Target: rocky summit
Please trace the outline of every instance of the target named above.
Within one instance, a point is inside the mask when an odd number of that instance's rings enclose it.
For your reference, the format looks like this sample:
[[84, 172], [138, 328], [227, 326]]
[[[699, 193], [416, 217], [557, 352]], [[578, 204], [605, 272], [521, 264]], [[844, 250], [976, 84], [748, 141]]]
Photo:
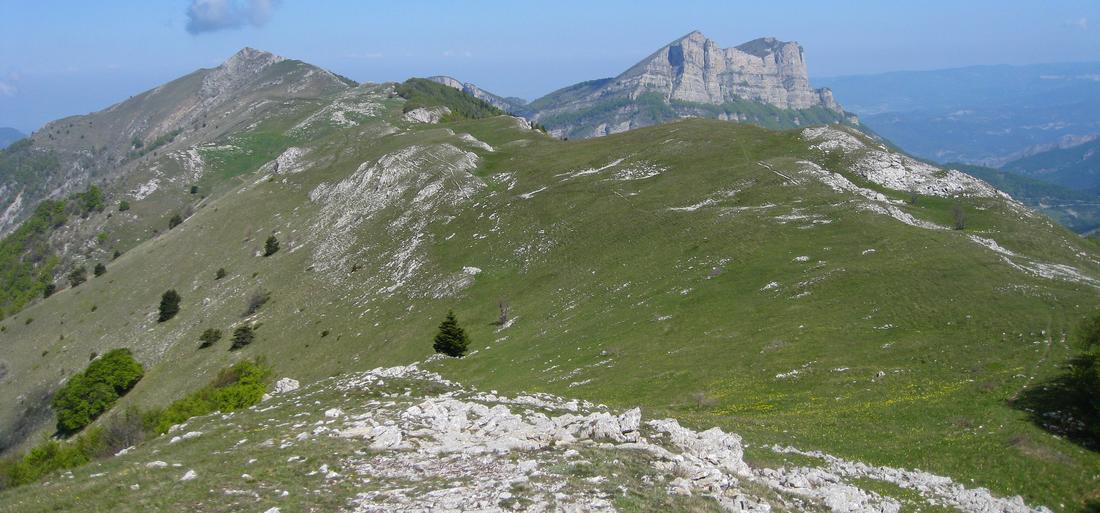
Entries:
[[709, 117], [781, 127], [789, 127], [818, 122], [856, 121], [854, 117], [844, 112], [828, 89], [813, 89], [810, 84], [801, 46], [794, 42], [784, 42], [770, 37], [760, 38], [732, 48], [723, 48], [697, 30], [668, 44], [616, 77], [582, 83], [562, 89], [530, 103], [526, 110], [529, 116], [548, 127], [555, 134], [573, 137], [584, 137], [605, 135], [682, 117]]
[[833, 98], [830, 89], [811, 89], [801, 46], [795, 42], [785, 42], [769, 37], [757, 39], [732, 48], [723, 48], [700, 32], [695, 31], [662, 48], [617, 77], [598, 91], [602, 94], [638, 96], [647, 92], [660, 92], [666, 99], [716, 105], [737, 100], [755, 101], [784, 109], [803, 109], [818, 106], [840, 113], [842, 109]]

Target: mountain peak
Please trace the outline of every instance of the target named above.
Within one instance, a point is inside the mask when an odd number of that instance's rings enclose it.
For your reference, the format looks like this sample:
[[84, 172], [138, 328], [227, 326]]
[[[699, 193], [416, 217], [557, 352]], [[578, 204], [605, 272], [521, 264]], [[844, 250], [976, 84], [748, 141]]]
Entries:
[[764, 57], [770, 54], [782, 54], [789, 49], [791, 52], [796, 50], [799, 55], [803, 48], [796, 42], [781, 41], [773, 37], [761, 37], [737, 46], [737, 50], [759, 57]]
[[272, 64], [286, 60], [285, 58], [272, 53], [260, 50], [250, 47], [244, 47], [226, 60], [220, 67], [232, 71], [240, 69], [248, 69], [253, 70], [265, 67]]

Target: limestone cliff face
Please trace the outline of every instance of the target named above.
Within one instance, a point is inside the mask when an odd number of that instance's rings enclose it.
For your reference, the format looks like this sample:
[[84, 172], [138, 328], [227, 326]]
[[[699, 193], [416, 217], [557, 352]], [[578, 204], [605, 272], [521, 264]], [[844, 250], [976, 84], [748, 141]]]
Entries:
[[666, 46], [625, 72], [607, 87], [605, 91], [624, 91], [634, 96], [651, 91], [662, 93], [667, 99], [701, 103], [721, 104], [739, 99], [755, 101], [786, 109], [800, 109], [823, 106], [839, 111], [839, 107], [826, 90], [815, 90], [811, 88], [801, 46], [794, 42], [784, 42], [771, 38], [761, 38], [733, 48], [722, 48], [697, 30]]
[[[785, 42], [772, 38], [760, 38], [732, 48], [723, 48], [697, 30], [670, 43], [616, 77], [579, 84], [555, 92], [530, 104], [528, 114], [560, 135], [579, 137], [597, 136], [683, 117], [711, 117], [783, 127], [844, 120], [848, 117], [828, 89], [811, 88], [801, 46], [794, 42]], [[768, 119], [754, 119], [745, 102], [757, 103], [776, 111], [802, 111], [816, 108], [815, 119], [773, 113]], [[646, 109], [631, 103], [645, 99]]]

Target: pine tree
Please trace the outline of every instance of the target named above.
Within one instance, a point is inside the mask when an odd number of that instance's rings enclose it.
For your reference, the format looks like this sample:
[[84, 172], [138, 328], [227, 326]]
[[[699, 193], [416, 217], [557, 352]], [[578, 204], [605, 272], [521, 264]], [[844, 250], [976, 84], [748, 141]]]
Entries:
[[266, 241], [265, 244], [264, 256], [266, 257], [272, 255], [278, 251], [280, 247], [279, 242], [275, 235], [271, 235]]
[[468, 338], [464, 330], [459, 325], [453, 311], [449, 311], [445, 320], [439, 325], [439, 331], [435, 337], [434, 342], [434, 348], [435, 352], [444, 354], [454, 357], [460, 357], [464, 355], [467, 349], [469, 342]]
[[232, 340], [232, 343], [230, 349], [231, 351], [240, 349], [252, 343], [254, 339], [254, 330], [252, 326], [248, 325], [243, 325], [235, 329]]
[[164, 322], [174, 317], [178, 313], [181, 298], [175, 290], [167, 290], [162, 296], [159, 308], [159, 315], [158, 322]]
[[101, 276], [107, 272], [106, 266], [102, 263], [97, 263], [94, 268], [93, 274], [97, 277]]

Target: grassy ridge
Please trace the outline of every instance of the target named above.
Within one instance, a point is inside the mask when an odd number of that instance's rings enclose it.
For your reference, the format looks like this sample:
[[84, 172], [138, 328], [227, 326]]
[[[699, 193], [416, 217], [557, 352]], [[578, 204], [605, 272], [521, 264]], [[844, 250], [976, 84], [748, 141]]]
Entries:
[[[400, 123], [396, 101], [379, 120], [309, 140], [315, 165], [302, 172], [248, 184], [213, 201], [179, 226], [121, 256], [107, 277], [52, 298], [5, 322], [11, 368], [21, 372], [20, 387], [0, 387], [0, 415], [12, 418], [16, 395], [49, 385], [106, 340], [145, 340], [136, 355], [156, 365], [123, 402], [146, 409], [179, 400], [179, 390], [197, 390], [237, 359], [266, 355], [276, 374], [309, 382], [337, 373], [421, 360], [431, 353], [431, 340], [441, 316], [452, 307], [471, 337], [470, 357], [431, 364], [433, 369], [486, 390], [555, 392], [620, 406], [642, 405], [647, 417], [672, 415], [699, 429], [717, 425], [745, 436], [753, 459], [773, 458], [766, 444], [791, 444], [875, 463], [926, 469], [1064, 511], [1079, 509], [1097, 486], [1093, 474], [1100, 457], [1037, 427], [1008, 401], [1023, 389], [1042, 385], [1072, 353], [1060, 335], [1100, 304], [1093, 287], [1024, 273], [967, 236], [988, 236], [1014, 252], [1097, 275], [1091, 246], [1038, 216], [1024, 216], [1000, 199], [960, 198], [972, 217], [967, 231], [925, 230], [863, 209], [860, 202], [801, 175], [799, 160], [844, 167], [809, 149], [798, 134], [712, 121], [689, 120], [591, 140], [562, 142], [516, 128], [507, 117], [412, 126], [380, 138], [378, 123]], [[402, 230], [416, 220], [418, 186], [385, 208], [352, 218], [353, 228], [322, 220], [323, 192], [400, 150], [450, 145], [478, 154], [481, 185], [470, 197], [441, 205], [413, 243]], [[263, 323], [255, 342], [237, 352], [198, 350], [203, 330], [239, 324], [249, 293], [270, 290], [272, 300], [248, 322]], [[415, 171], [390, 176], [386, 193], [398, 195], [410, 176], [438, 177], [441, 188], [452, 186], [453, 170], [426, 157]], [[921, 220], [950, 220], [952, 201], [924, 197], [898, 207]], [[154, 314], [159, 291], [181, 290], [182, 310], [170, 323], [156, 324]], [[405, 284], [388, 293], [376, 280], [397, 275], [393, 266], [415, 257], [418, 265]], [[277, 233], [284, 249], [267, 259], [257, 255], [270, 234]], [[502, 300], [515, 320], [505, 330], [496, 325]], [[443, 278], [469, 276], [467, 268], [480, 270], [462, 288]], [[646, 178], [620, 179], [618, 172], [656, 170]], [[335, 246], [348, 255], [336, 265], [326, 255]], [[492, 145], [494, 152], [467, 143], [463, 133]], [[82, 480], [66, 490], [96, 486]], [[366, 189], [363, 202], [381, 197]]]
[[480, 119], [504, 114], [504, 112], [488, 103], [456, 89], [430, 80], [418, 78], [412, 78], [396, 86], [396, 93], [407, 100], [403, 110], [407, 112], [417, 108], [446, 107], [452, 111], [448, 120], [467, 119]]

